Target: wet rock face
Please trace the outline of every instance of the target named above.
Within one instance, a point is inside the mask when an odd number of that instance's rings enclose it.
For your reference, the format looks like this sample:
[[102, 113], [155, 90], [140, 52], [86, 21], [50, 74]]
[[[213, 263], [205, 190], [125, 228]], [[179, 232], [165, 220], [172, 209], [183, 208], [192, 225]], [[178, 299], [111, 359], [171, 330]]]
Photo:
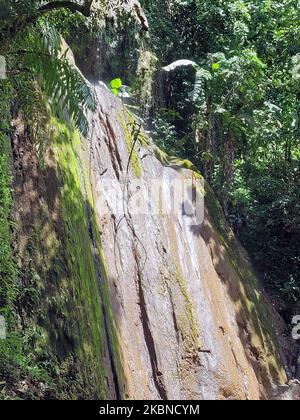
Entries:
[[300, 398], [300, 382], [297, 380], [293, 380], [288, 383], [288, 384], [277, 387], [274, 391], [274, 399], [277, 400], [299, 400]]
[[[119, 340], [126, 383], [125, 396], [131, 399], [255, 399], [273, 397], [272, 384], [284, 384], [286, 380], [273, 331], [273, 315], [254, 277], [244, 252], [232, 235], [213, 199], [207, 193], [204, 220], [201, 211], [201, 204], [195, 215], [193, 205], [196, 195], [201, 200], [203, 192], [201, 177], [175, 161], [165, 167], [158, 159], [151, 144], [144, 136], [139, 122], [134, 120], [119, 100], [100, 86], [97, 91], [99, 104], [96, 113], [90, 116], [90, 134], [82, 152], [89, 169], [93, 200], [102, 241], [105, 262], [108, 273], [111, 305]], [[172, 199], [172, 187], [183, 184], [188, 195], [174, 203]], [[163, 181], [161, 193], [147, 200], [149, 188], [156, 187]], [[135, 210], [141, 202], [145, 203], [142, 211]]]

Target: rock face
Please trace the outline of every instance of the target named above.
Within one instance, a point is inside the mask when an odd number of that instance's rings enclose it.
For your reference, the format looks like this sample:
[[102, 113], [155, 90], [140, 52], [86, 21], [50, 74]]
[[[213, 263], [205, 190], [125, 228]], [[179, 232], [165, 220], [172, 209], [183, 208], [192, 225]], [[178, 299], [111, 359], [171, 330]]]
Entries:
[[288, 383], [288, 384], [281, 386], [277, 387], [274, 391], [274, 400], [299, 400], [300, 398], [300, 382], [297, 380], [293, 380]]
[[[242, 248], [234, 237], [224, 219], [219, 205], [207, 185], [205, 189], [205, 217], [201, 224], [201, 207], [196, 215], [185, 211], [182, 203], [165, 213], [155, 201], [146, 202], [146, 211], [136, 211], [134, 206], [145, 197], [150, 185], [155, 187], [163, 179], [164, 187], [159, 200], [168, 209], [173, 184], [181, 185], [184, 179], [195, 197], [203, 194], [201, 176], [188, 169], [188, 164], [161, 158], [136, 121], [125, 108], [120, 100], [100, 86], [97, 91], [99, 105], [96, 113], [90, 116], [91, 129], [88, 140], [84, 141], [80, 153], [91, 187], [91, 199], [101, 237], [102, 248], [106, 268], [112, 312], [117, 333], [124, 381], [121, 392], [126, 399], [260, 399], [273, 397], [273, 386], [285, 384], [287, 378], [282, 365], [274, 330], [275, 319]], [[149, 205], [157, 209], [149, 211]], [[119, 197], [116, 204], [115, 195]]]
[[[50, 362], [51, 385], [43, 384], [43, 390], [28, 378], [26, 383], [37, 398], [129, 399], [254, 399], [289, 398], [297, 393], [297, 387], [284, 387], [287, 380], [275, 331], [279, 332], [279, 322], [260, 287], [244, 252], [224, 219], [221, 208], [214, 195], [190, 162], [169, 157], [154, 146], [143, 131], [141, 123], [131, 115], [122, 102], [103, 87], [96, 88], [98, 103], [96, 113], [89, 115], [90, 131], [87, 139], [82, 139], [70, 130], [66, 122], [53, 119], [53, 139], [45, 157], [44, 168], [40, 168], [34, 146], [21, 118], [16, 118], [13, 138], [14, 182], [14, 219], [16, 223], [15, 251], [22, 274], [23, 290], [34, 290], [39, 298], [29, 300], [25, 293], [20, 314], [23, 326], [35, 332], [36, 363]], [[16, 387], [13, 382], [9, 393], [14, 396]]]

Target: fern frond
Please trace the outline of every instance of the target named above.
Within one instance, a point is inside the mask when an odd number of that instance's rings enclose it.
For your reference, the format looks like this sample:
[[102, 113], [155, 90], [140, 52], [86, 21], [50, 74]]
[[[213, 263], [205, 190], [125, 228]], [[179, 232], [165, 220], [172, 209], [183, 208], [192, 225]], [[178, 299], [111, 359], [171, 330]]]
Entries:
[[18, 104], [24, 116], [30, 131], [30, 136], [34, 143], [38, 154], [40, 163], [43, 164], [46, 148], [50, 144], [51, 134], [50, 117], [51, 113], [49, 104], [38, 83], [34, 81], [24, 73], [22, 76], [14, 80], [14, 87], [15, 93], [18, 99]]
[[204, 87], [205, 81], [209, 80], [211, 79], [211, 75], [208, 71], [201, 68], [198, 68], [196, 72], [195, 79], [194, 88], [191, 94], [192, 99], [195, 103], [196, 102], [198, 98], [202, 96], [204, 93]]
[[59, 33], [52, 28], [44, 26], [34, 31], [30, 31], [25, 38], [23, 44], [23, 58], [25, 67], [30, 68], [34, 75], [41, 85], [43, 91], [46, 95], [54, 108], [62, 112], [67, 111], [75, 126], [85, 135], [88, 133], [88, 123], [85, 115], [87, 110], [95, 110], [95, 97], [88, 84], [81, 74], [69, 59], [68, 50], [63, 51], [62, 45], [62, 39]]

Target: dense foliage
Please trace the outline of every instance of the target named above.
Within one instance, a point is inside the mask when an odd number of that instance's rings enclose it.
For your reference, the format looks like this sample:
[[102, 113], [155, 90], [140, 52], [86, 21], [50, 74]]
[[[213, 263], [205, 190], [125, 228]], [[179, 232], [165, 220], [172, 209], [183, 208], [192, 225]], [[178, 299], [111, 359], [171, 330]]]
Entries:
[[[109, 0], [2, 0], [0, 6], [0, 315], [0, 324], [5, 319], [7, 335], [4, 340], [0, 339], [0, 399], [71, 398], [103, 398], [106, 394], [104, 355], [105, 331], [112, 341], [110, 349], [116, 371], [119, 366], [117, 343], [113, 326], [110, 322], [110, 309], [104, 282], [99, 285], [99, 276], [106, 276], [103, 264], [95, 270], [92, 250], [87, 245], [92, 234], [95, 247], [100, 247], [100, 239], [95, 229], [94, 220], [80, 189], [81, 176], [74, 150], [80, 142], [78, 131], [85, 136], [88, 131], [87, 112], [95, 109], [94, 85], [85, 79], [95, 77], [95, 71], [81, 73], [76, 65], [70, 44], [76, 53], [82, 54], [85, 44], [97, 54], [96, 40], [108, 33], [107, 26], [124, 28], [130, 20], [147, 32], [147, 21], [137, 1]], [[31, 203], [27, 214], [26, 205], [18, 195], [18, 176], [22, 178], [22, 190], [26, 183], [24, 179], [31, 169], [35, 171], [34, 180], [36, 192], [48, 175], [51, 188], [58, 183], [64, 186], [54, 200], [55, 192], [50, 194], [56, 204], [60, 200], [60, 222], [51, 227], [54, 204], [46, 206], [41, 195]], [[21, 251], [18, 247], [25, 223], [30, 225], [29, 237]], [[17, 161], [25, 155], [21, 142], [28, 142], [29, 164]], [[19, 211], [22, 215], [16, 224], [12, 219]], [[35, 219], [30, 222], [26, 219], [29, 214]], [[112, 30], [110, 40], [116, 35], [116, 30]], [[106, 312], [104, 327], [102, 310]], [[103, 301], [99, 300], [99, 286]], [[90, 220], [87, 228], [87, 210]], [[59, 170], [53, 169], [58, 161]], [[47, 224], [47, 234], [42, 232]], [[84, 64], [79, 59], [76, 64]], [[49, 159], [53, 161], [49, 169]]]
[[299, 7], [297, 0], [236, 0], [232, 1], [216, 0], [162, 1], [158, 3], [144, 0], [143, 4], [148, 12], [151, 35], [150, 47], [157, 55], [163, 67], [181, 59], [194, 60], [198, 68], [177, 67], [163, 79], [164, 103], [156, 105], [156, 119], [153, 130], [160, 145], [173, 153], [190, 158], [199, 166], [218, 194], [225, 212], [239, 236], [251, 254], [268, 285], [280, 291], [290, 299], [297, 301], [300, 297], [300, 159], [299, 116], [300, 78], [299, 74], [300, 44]]
[[[73, 58], [63, 38], [69, 41], [85, 75], [94, 80], [122, 78], [135, 95], [141, 116], [148, 118], [155, 140], [168, 153], [192, 160], [204, 174], [217, 193], [226, 215], [239, 237], [250, 253], [267, 285], [289, 301], [300, 302], [300, 127], [299, 123], [300, 71], [300, 33], [298, 0], [141, 0], [149, 20], [149, 35], [147, 39], [135, 22], [139, 19], [148, 30], [140, 10], [134, 18], [120, 13], [123, 2], [128, 6], [128, 1], [111, 0], [85, 1], [2, 0], [0, 8], [0, 55], [6, 58], [7, 78], [0, 81], [0, 314], [5, 316], [10, 330], [8, 339], [0, 343], [0, 370], [15, 383], [21, 372], [36, 369], [34, 357], [28, 360], [23, 357], [26, 338], [19, 325], [17, 306], [20, 299], [21, 273], [17, 270], [11, 246], [13, 225], [10, 217], [12, 202], [11, 153], [9, 139], [11, 133], [10, 116], [19, 111], [24, 118], [31, 139], [35, 141], [42, 156], [49, 138], [51, 116], [69, 118], [84, 135], [88, 131], [85, 110], [94, 108], [93, 92], [86, 81], [73, 65]], [[34, 374], [39, 379], [47, 373], [37, 369]], [[99, 6], [91, 17], [91, 4]], [[107, 12], [109, 4], [115, 12]]]
[[[42, 164], [46, 150], [54, 131], [49, 129], [53, 118], [66, 120], [71, 127], [78, 128], [84, 135], [88, 131], [85, 109], [94, 109], [94, 97], [89, 85], [74, 66], [72, 55], [62, 36], [67, 36], [71, 28], [88, 27], [93, 23], [87, 20], [88, 10], [79, 7], [91, 4], [91, 1], [73, 2], [78, 11], [62, 7], [63, 3], [27, 0], [2, 0], [0, 7], [0, 48], [1, 64], [6, 63], [6, 73], [1, 67], [0, 80], [0, 311], [1, 321], [5, 319], [7, 336], [5, 340], [0, 339], [0, 376], [1, 388], [0, 399], [45, 397], [45, 392], [68, 396], [74, 393], [78, 395], [82, 379], [78, 373], [75, 382], [69, 372], [75, 369], [76, 361], [69, 357], [69, 366], [66, 370], [53, 354], [49, 354], [49, 342], [45, 340], [45, 334], [41, 327], [41, 312], [37, 305], [41, 295], [41, 271], [36, 267], [23, 267], [25, 256], [16, 255], [16, 230], [22, 228], [12, 220], [12, 210], [15, 206], [13, 191], [13, 166], [11, 145], [14, 134], [12, 120], [18, 118], [24, 121], [26, 139], [37, 146]], [[32, 259], [35, 252], [43, 252], [36, 243], [38, 237], [39, 219], [35, 223], [32, 227], [32, 237], [28, 248]], [[85, 334], [91, 334], [94, 340], [96, 334], [87, 331], [85, 326]], [[57, 264], [53, 263], [53, 271], [57, 270]], [[80, 227], [84, 230], [85, 225], [83, 220]], [[80, 211], [77, 206], [76, 221]], [[52, 307], [59, 306], [57, 301]], [[90, 283], [92, 278], [86, 276]], [[40, 322], [35, 321], [39, 316]], [[43, 306], [46, 311], [45, 300]], [[55, 4], [57, 8], [51, 9]]]
[[84, 112], [85, 108], [94, 109], [94, 100], [92, 92], [82, 77], [73, 66], [69, 50], [62, 37], [66, 34], [71, 26], [83, 24], [83, 17], [78, 12], [75, 16], [69, 9], [61, 11], [47, 12], [44, 1], [34, 1], [23, 0], [17, 2], [6, 0], [0, 13], [0, 54], [4, 55], [7, 63], [7, 73], [12, 85], [15, 96], [33, 130], [33, 134], [39, 142], [45, 137], [45, 124], [37, 124], [37, 120], [46, 122], [46, 103], [50, 103], [52, 110], [58, 113], [67, 112], [76, 127], [86, 134], [87, 130], [87, 123]]

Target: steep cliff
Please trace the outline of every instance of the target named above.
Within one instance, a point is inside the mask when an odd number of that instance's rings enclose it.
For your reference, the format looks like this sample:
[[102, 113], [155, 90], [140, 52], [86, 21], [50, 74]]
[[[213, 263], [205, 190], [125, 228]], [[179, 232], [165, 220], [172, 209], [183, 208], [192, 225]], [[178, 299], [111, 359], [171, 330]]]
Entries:
[[[8, 389], [19, 397], [28, 396], [28, 389], [37, 397], [74, 398], [186, 399], [262, 399], [274, 397], [273, 389], [287, 381], [275, 332], [279, 324], [261, 289], [245, 253], [225, 221], [220, 206], [209, 188], [189, 162], [173, 160], [157, 150], [144, 132], [140, 122], [131, 115], [121, 101], [101, 86], [96, 88], [98, 110], [89, 116], [90, 130], [87, 139], [81, 138], [64, 124], [53, 118], [52, 142], [48, 149], [43, 169], [38, 162], [35, 149], [20, 115], [15, 117], [13, 143], [14, 183], [15, 254], [18, 258], [23, 294], [19, 304], [19, 330], [29, 330], [30, 342], [35, 350], [33, 358], [42, 371], [35, 375], [26, 371], [19, 373], [17, 387], [15, 378], [8, 381]], [[171, 202], [173, 185], [181, 185], [191, 191], [189, 203], [179, 202], [173, 209]], [[200, 201], [204, 194], [204, 222], [200, 206], [196, 215], [186, 210], [197, 196]], [[163, 181], [158, 202], [147, 201], [149, 186], [156, 188]], [[137, 205], [145, 204], [144, 211], [136, 211]]]
[[[189, 179], [197, 192], [201, 194], [201, 177], [187, 168], [184, 162], [163, 166], [164, 159], [158, 160], [159, 155], [140, 132], [138, 123], [133, 120], [120, 101], [103, 89], [98, 89], [99, 110], [91, 117], [92, 128], [86, 147], [89, 151], [90, 178], [97, 221], [101, 234], [101, 240], [108, 273], [112, 309], [121, 346], [122, 362], [126, 380], [126, 393], [129, 398], [163, 398], [240, 399], [269, 397], [272, 383], [284, 383], [287, 378], [282, 367], [272, 324], [272, 315], [247, 258], [224, 220], [220, 207], [207, 185], [205, 197], [205, 218], [203, 223], [183, 211], [157, 212], [132, 212], [132, 201], [142, 200], [150, 183], [164, 181], [164, 187], [160, 199], [167, 205], [174, 180]], [[111, 192], [107, 193], [102, 186], [108, 180], [118, 192], [124, 203], [120, 214], [116, 214]]]

